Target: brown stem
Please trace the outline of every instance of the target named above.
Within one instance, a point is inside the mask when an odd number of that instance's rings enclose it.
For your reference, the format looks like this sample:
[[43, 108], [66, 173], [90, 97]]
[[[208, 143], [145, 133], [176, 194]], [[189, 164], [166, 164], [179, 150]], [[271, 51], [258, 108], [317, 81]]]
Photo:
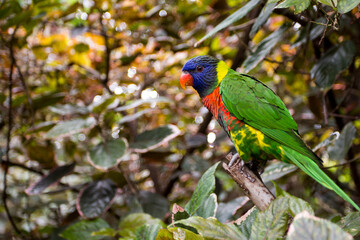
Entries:
[[241, 163], [241, 161], [238, 161], [230, 167], [225, 163], [221, 164], [225, 170], [234, 180], [240, 187], [243, 191], [247, 197], [249, 197], [256, 206], [262, 211], [266, 209], [275, 198], [275, 197], [270, 191], [264, 184], [261, 179], [257, 177], [255, 173], [249, 169], [246, 165]]

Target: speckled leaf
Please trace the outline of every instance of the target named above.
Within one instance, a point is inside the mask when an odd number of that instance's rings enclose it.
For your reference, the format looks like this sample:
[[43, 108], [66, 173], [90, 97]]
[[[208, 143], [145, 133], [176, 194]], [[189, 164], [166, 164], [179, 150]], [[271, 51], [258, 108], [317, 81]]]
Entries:
[[211, 217], [215, 217], [218, 205], [217, 201], [217, 197], [215, 193], [211, 193], [208, 198], [204, 200], [200, 207], [197, 209], [194, 215], [199, 216], [205, 218]]
[[253, 223], [257, 217], [257, 215], [259, 212], [258, 208], [255, 206], [248, 210], [242, 217], [241, 215], [240, 219], [236, 220], [236, 222], [238, 225], [239, 230], [245, 235], [247, 239], [250, 239], [251, 233], [251, 231]]
[[288, 240], [318, 239], [337, 240], [341, 239], [342, 240], [348, 240], [353, 239], [351, 235], [342, 230], [339, 226], [327, 220], [318, 218], [312, 215], [305, 211], [304, 212], [297, 214], [294, 219], [289, 229], [287, 237]]
[[338, 74], [347, 68], [351, 63], [356, 51], [356, 45], [351, 40], [347, 40], [333, 47], [326, 52], [322, 57], [313, 67], [310, 72], [312, 78], [315, 78], [315, 82], [318, 86], [322, 88], [326, 88], [331, 87], [335, 80]]
[[124, 155], [125, 155], [127, 147], [127, 143], [126, 139], [122, 138], [118, 139], [113, 139], [109, 141], [101, 143], [91, 148], [88, 154], [88, 160], [94, 167], [99, 169], [102, 170], [106, 170], [112, 167], [117, 165]]
[[287, 201], [289, 213], [294, 217], [297, 214], [301, 212], [306, 211], [314, 215], [314, 212], [310, 204], [303, 200], [294, 196], [293, 196], [286, 192], [281, 189], [277, 184], [273, 182], [274, 185], [276, 189], [276, 194], [277, 198], [286, 198], [288, 202]]
[[203, 240], [205, 239], [201, 236], [189, 230], [183, 228], [177, 227], [170, 227], [172, 228], [165, 229], [161, 229], [156, 239], [157, 240], [188, 240], [186, 239], [195, 240]]
[[94, 220], [82, 220], [73, 224], [65, 229], [60, 235], [61, 236], [68, 240], [99, 240], [103, 238], [103, 236], [100, 236], [92, 235], [92, 232], [96, 232], [102, 229], [106, 228], [110, 228], [110, 227], [107, 222], [106, 222], [102, 219], [96, 219]]
[[250, 34], [251, 38], [252, 37], [256, 34], [263, 24], [267, 21], [273, 10], [276, 5], [276, 3], [267, 3], [262, 10], [256, 20], [252, 27]]
[[239, 9], [224, 20], [209, 32], [201, 39], [196, 43], [199, 44], [208, 38], [212, 36], [221, 30], [225, 28], [244, 17], [247, 13], [251, 11], [260, 1], [261, 0], [250, 0], [246, 5]]
[[74, 119], [72, 120], [59, 122], [52, 128], [46, 133], [45, 137], [50, 139], [59, 138], [75, 134], [81, 132], [94, 126], [96, 122], [95, 118], [91, 117], [90, 118], [82, 119]]
[[112, 201], [116, 194], [117, 188], [113, 181], [109, 179], [104, 179], [106, 180], [101, 180], [93, 182], [87, 186], [83, 189], [81, 191], [77, 199], [77, 209], [81, 216], [88, 218], [93, 218], [101, 216], [111, 205]]
[[206, 219], [196, 216], [183, 220], [181, 220], [175, 223], [180, 223], [194, 228], [197, 230], [200, 235], [206, 239], [217, 239], [238, 240], [247, 239], [239, 230], [234, 224], [224, 224], [220, 223], [217, 219], [213, 218], [210, 218]]
[[294, 9], [295, 14], [298, 14], [307, 9], [310, 4], [310, 0], [286, 0], [280, 3], [280, 4], [275, 7], [278, 8], [287, 8], [293, 6], [294, 6], [295, 11]]
[[359, 235], [360, 233], [360, 212], [351, 212], [343, 218], [341, 220], [340, 225], [343, 230], [349, 233], [353, 236]]
[[289, 218], [288, 213], [288, 198], [282, 197], [274, 200], [266, 210], [258, 213], [251, 227], [251, 235], [250, 239], [254, 240], [273, 239], [280, 239], [284, 236], [287, 229], [288, 221]]
[[342, 13], [343, 14], [348, 12], [355, 8], [359, 3], [360, 5], [360, 0], [339, 0], [337, 7], [338, 12]]
[[289, 26], [287, 24], [283, 24], [278, 30], [274, 32], [264, 39], [258, 44], [256, 49], [251, 55], [247, 57], [243, 64], [245, 74], [246, 73], [247, 73], [255, 67], [257, 66], [257, 64], [263, 60], [275, 45], [282, 38], [282, 34], [287, 30]]
[[267, 166], [264, 171], [261, 175], [261, 177], [264, 183], [278, 179], [298, 169], [294, 164], [291, 164], [283, 162], [274, 162]]
[[142, 226], [146, 224], [159, 224], [163, 227], [165, 227], [165, 224], [159, 219], [153, 218], [151, 215], [143, 213], [135, 213], [127, 216], [119, 222], [119, 233], [122, 237], [135, 238], [136, 236], [137, 229]]
[[333, 144], [328, 147], [328, 151], [329, 157], [332, 160], [342, 161], [345, 157], [349, 150], [355, 137], [356, 132], [357, 130], [355, 126], [354, 126], [352, 122], [348, 122], [342, 130], [340, 136]]
[[208, 169], [203, 175], [199, 181], [195, 190], [191, 198], [185, 207], [186, 212], [188, 212], [190, 216], [194, 215], [194, 214], [197, 210], [210, 195], [214, 191], [215, 187], [215, 172], [220, 162], [218, 162]]
[[176, 126], [172, 125], [164, 125], [166, 126], [158, 127], [158, 128], [146, 131], [136, 136], [134, 140], [130, 145], [131, 148], [136, 152], [138, 152], [143, 153], [151, 150], [154, 149], [171, 140], [180, 134], [180, 131]]
[[162, 225], [158, 223], [153, 223], [155, 224], [146, 224], [136, 229], [136, 236], [135, 240], [156, 240], [156, 238], [160, 229], [162, 228]]
[[29, 195], [33, 195], [42, 193], [46, 188], [53, 184], [57, 182], [63, 177], [68, 174], [72, 172], [75, 166], [75, 163], [71, 163], [73, 164], [66, 165], [59, 167], [58, 167], [52, 171], [47, 175], [43, 177], [38, 181], [25, 190], [25, 192]]

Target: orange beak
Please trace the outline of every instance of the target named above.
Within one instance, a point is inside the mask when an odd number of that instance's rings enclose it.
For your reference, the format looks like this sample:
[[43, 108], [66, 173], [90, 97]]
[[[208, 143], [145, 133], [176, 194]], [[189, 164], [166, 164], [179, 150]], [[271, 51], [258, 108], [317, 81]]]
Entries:
[[187, 86], [193, 86], [193, 79], [191, 75], [187, 72], [183, 72], [180, 78], [180, 84], [181, 86], [185, 91], [186, 87]]

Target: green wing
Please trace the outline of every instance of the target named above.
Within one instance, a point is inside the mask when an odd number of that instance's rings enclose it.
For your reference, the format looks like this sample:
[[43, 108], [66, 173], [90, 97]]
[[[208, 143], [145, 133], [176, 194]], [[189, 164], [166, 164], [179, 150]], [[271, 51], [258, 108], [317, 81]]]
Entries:
[[267, 136], [288, 147], [308, 157], [321, 165], [321, 159], [316, 156], [306, 145], [301, 139], [297, 132], [297, 125], [290, 114], [285, 105], [277, 95], [269, 88], [258, 80], [247, 75], [238, 73], [230, 69], [226, 76], [221, 82], [220, 89], [220, 93], [224, 104], [230, 113], [247, 124], [259, 130]]

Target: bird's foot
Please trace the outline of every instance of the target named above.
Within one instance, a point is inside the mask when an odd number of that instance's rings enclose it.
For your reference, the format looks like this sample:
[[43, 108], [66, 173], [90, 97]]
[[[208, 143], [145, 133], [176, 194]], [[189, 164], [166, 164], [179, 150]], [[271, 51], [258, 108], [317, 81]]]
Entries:
[[241, 160], [238, 153], [234, 154], [231, 158], [230, 163], [229, 161], [228, 167], [232, 167], [236, 162], [240, 161], [241, 166], [245, 166], [243, 165], [245, 164], [243, 160]]

